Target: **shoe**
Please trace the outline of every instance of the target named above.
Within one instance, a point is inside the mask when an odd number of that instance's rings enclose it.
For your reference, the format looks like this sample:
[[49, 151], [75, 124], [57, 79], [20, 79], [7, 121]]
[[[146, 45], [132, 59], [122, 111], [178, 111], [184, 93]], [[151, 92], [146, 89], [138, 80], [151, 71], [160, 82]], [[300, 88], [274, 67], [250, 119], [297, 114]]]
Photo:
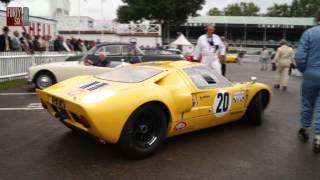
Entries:
[[280, 87], [280, 85], [279, 84], [275, 84], [274, 87], [275, 89], [279, 89]]
[[287, 91], [287, 87], [285, 85], [283, 88], [283, 91]]
[[[303, 142], [307, 142], [309, 138], [309, 136], [305, 128], [301, 128], [298, 132], [298, 135], [301, 141]], [[320, 145], [319, 143], [319, 147], [320, 149]]]
[[320, 136], [316, 136], [314, 140], [313, 152], [316, 153], [320, 153]]

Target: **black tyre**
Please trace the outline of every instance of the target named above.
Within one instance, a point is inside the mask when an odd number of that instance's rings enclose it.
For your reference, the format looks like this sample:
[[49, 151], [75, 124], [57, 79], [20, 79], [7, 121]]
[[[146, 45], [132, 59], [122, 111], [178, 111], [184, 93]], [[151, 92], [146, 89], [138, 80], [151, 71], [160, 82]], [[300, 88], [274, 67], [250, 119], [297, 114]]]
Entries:
[[263, 94], [262, 92], [258, 92], [251, 101], [248, 107], [245, 115], [244, 118], [247, 122], [253, 125], [258, 126], [262, 124], [263, 116], [264, 112], [263, 99]]
[[166, 137], [167, 127], [167, 122], [166, 115], [159, 105], [151, 104], [146, 104], [135, 110], [133, 114], [130, 116], [123, 129], [120, 137], [119, 144], [121, 150], [128, 158], [135, 159], [139, 159], [145, 157], [154, 153], [161, 144]]
[[52, 73], [45, 71], [38, 73], [35, 78], [34, 81], [36, 88], [40, 89], [44, 89], [56, 83], [54, 76], [53, 77]]

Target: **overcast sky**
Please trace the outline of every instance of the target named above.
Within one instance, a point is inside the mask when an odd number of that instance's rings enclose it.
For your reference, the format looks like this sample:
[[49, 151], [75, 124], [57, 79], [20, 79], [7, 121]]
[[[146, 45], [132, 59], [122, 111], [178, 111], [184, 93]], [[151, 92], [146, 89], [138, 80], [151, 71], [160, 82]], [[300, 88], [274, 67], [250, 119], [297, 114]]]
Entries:
[[[116, 18], [116, 11], [118, 6], [122, 4], [122, 0], [104, 0], [103, 4], [101, 0], [70, 0], [71, 6], [70, 14], [77, 16], [79, 13], [79, 1], [80, 1], [80, 15], [84, 16], [88, 16], [92, 17], [96, 19], [101, 19], [102, 16], [107, 19], [112, 19]], [[199, 13], [204, 16], [208, 10], [213, 7], [217, 7], [221, 9], [227, 5], [231, 3], [242, 2], [240, 1], [249, 2], [253, 2], [257, 4], [262, 10], [262, 12], [265, 12], [266, 8], [273, 5], [273, 3], [291, 3], [293, 0], [206, 0], [206, 3], [202, 10]], [[50, 16], [50, 0], [15, 0], [8, 6], [21, 6], [30, 8], [30, 15], [39, 16]], [[1, 2], [0, 8], [5, 9], [3, 4]], [[101, 9], [103, 8], [103, 14], [101, 10]]]

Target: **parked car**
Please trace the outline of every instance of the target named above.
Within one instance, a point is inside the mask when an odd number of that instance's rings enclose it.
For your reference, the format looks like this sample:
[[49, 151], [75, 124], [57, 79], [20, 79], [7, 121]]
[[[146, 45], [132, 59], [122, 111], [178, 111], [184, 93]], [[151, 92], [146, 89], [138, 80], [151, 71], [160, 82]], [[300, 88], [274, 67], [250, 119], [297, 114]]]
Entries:
[[[178, 55], [171, 53], [166, 54], [152, 53], [145, 53], [137, 47], [132, 44], [126, 43], [103, 43], [98, 45], [90, 50], [84, 55], [80, 56], [74, 56], [69, 58], [64, 62], [52, 63], [29, 67], [28, 79], [28, 83], [35, 83], [36, 88], [43, 89], [63, 80], [79, 75], [92, 75], [100, 73], [112, 68], [116, 67], [122, 64], [131, 63], [136, 63], [154, 61], [160, 61], [167, 60], [174, 61], [183, 59], [182, 55]], [[104, 67], [86, 66], [84, 61], [88, 59], [94, 62], [99, 61], [99, 54], [103, 52], [103, 53], [107, 54], [107, 59], [112, 62], [110, 67]]]
[[271, 90], [268, 85], [256, 82], [255, 77], [248, 82], [238, 83], [232, 82], [202, 64], [185, 61], [152, 62], [137, 64], [114, 69], [105, 73], [93, 76], [80, 76], [59, 83], [43, 90], [36, 90], [44, 108], [54, 117], [72, 130], [88, 134], [101, 142], [118, 144], [125, 155], [131, 158], [140, 158], [150, 155], [161, 145], [165, 138], [202, 129], [242, 119], [254, 125], [261, 125], [263, 113], [271, 99]]
[[[122, 61], [130, 63], [144, 62], [155, 61], [170, 60], [174, 61], [177, 60], [181, 60], [185, 59], [181, 55], [173, 53], [168, 54], [156, 53], [146, 53], [138, 47], [133, 44], [127, 43], [103, 43], [99, 44], [95, 47], [91, 49], [88, 53], [84, 55], [88, 58], [93, 60], [97, 60], [100, 52], [105, 52], [111, 60], [112, 61], [116, 61], [120, 62]], [[74, 61], [83, 58], [83, 56], [77, 56], [75, 57], [71, 57], [66, 60], [67, 61]]]
[[80, 59], [79, 61], [57, 62], [39, 65], [30, 67], [28, 71], [28, 84], [34, 84], [37, 89], [43, 89], [48, 87], [56, 83], [67, 79], [73, 77], [80, 75], [93, 75], [102, 73], [114, 68], [129, 64], [124, 62], [112, 61], [109, 67], [99, 67], [91, 65], [86, 64], [86, 59]]

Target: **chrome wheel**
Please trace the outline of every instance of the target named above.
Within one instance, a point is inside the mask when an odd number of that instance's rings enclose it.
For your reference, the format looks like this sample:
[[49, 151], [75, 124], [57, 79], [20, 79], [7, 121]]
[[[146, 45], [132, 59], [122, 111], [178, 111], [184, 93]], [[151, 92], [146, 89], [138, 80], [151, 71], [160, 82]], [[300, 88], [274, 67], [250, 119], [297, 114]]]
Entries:
[[35, 83], [37, 88], [42, 89], [46, 88], [54, 84], [54, 80], [53, 79], [50, 75], [46, 74], [40, 74], [37, 78]]

